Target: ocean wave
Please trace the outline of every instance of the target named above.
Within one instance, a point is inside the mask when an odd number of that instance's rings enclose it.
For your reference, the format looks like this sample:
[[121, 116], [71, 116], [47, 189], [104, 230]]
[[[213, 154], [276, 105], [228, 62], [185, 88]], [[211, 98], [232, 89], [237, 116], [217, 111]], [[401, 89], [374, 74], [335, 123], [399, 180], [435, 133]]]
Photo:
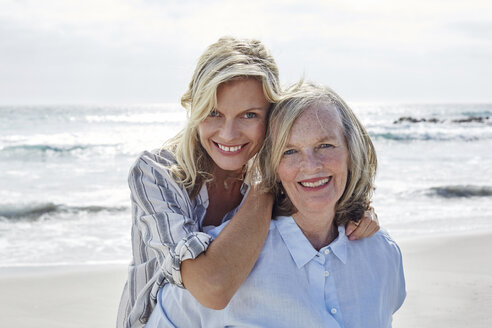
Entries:
[[0, 147], [0, 157], [9, 158], [14, 158], [19, 159], [19, 157], [29, 159], [44, 158], [47, 156], [83, 156], [93, 154], [108, 153], [112, 153], [122, 147], [119, 144], [90, 144], [84, 145], [80, 144], [64, 145], [42, 144], [19, 144], [8, 146]]
[[[465, 111], [461, 113], [462, 115], [467, 116], [475, 117], [484, 116], [492, 116], [492, 110], [486, 109], [488, 110], [476, 111]], [[490, 107], [489, 105], [488, 107]]]
[[133, 114], [100, 115], [89, 115], [84, 118], [88, 123], [117, 124], [156, 125], [170, 125], [183, 124], [186, 120], [186, 112], [182, 110], [178, 112], [157, 112]]
[[80, 150], [86, 150], [92, 146], [75, 145], [71, 146], [58, 146], [38, 144], [39, 145], [25, 145], [7, 146], [2, 149], [2, 151], [13, 152], [38, 152], [43, 153], [47, 152], [64, 153]]
[[[398, 141], [423, 140], [421, 139], [423, 138], [418, 138], [417, 139], [415, 135], [412, 135], [397, 133], [386, 132], [382, 133], [373, 133], [369, 132], [370, 136], [375, 139], [384, 139]], [[427, 137], [423, 139], [425, 140], [429, 140], [430, 138], [431, 137]]]
[[476, 141], [482, 139], [487, 139], [492, 138], [492, 136], [482, 135], [449, 134], [445, 134], [436, 132], [434, 133], [430, 131], [428, 132], [413, 132], [415, 133], [393, 131], [395, 132], [383, 132], [377, 133], [373, 132], [369, 132], [371, 138], [377, 140], [381, 139], [385, 140], [400, 141], [428, 141], [432, 140], [437, 141]]
[[128, 209], [127, 207], [100, 206], [96, 205], [82, 206], [72, 206], [61, 204], [57, 204], [50, 202], [46, 202], [42, 203], [12, 204], [0, 205], [0, 217], [17, 220], [23, 219], [34, 220], [38, 219], [44, 215], [48, 214], [67, 213], [78, 213], [82, 212], [95, 213], [103, 211], [115, 212], [124, 211]]
[[418, 118], [410, 116], [403, 116], [393, 122], [393, 124], [412, 123], [434, 123], [432, 124], [441, 123], [483, 123], [488, 125], [492, 124], [488, 116], [468, 116], [459, 118], [449, 119], [439, 119], [435, 117], [427, 118]]
[[437, 196], [445, 198], [459, 198], [482, 197], [492, 197], [492, 187], [486, 186], [462, 185], [453, 185], [451, 186], [433, 187], [428, 190], [426, 194], [433, 196]]

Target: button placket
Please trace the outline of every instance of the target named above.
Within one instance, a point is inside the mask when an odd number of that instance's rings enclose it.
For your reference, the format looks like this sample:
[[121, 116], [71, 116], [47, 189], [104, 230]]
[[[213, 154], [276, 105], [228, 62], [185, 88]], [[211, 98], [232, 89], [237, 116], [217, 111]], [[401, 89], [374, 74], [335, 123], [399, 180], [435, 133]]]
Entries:
[[330, 269], [330, 263], [332, 260], [332, 255], [331, 257], [332, 252], [328, 247], [321, 252], [322, 256], [325, 260], [324, 273], [323, 271], [326, 286], [325, 287], [325, 304], [327, 312], [330, 315], [338, 322], [339, 318], [338, 309], [337, 309], [339, 304], [336, 292], [336, 288], [334, 278]]

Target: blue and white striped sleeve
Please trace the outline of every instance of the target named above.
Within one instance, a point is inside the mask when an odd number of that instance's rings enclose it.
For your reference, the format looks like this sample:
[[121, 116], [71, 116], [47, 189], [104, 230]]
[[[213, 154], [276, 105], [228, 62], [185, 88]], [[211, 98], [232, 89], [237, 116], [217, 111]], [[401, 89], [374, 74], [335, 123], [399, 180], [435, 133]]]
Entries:
[[175, 181], [171, 179], [166, 164], [166, 160], [155, 154], [145, 152], [139, 158], [131, 170], [129, 176], [129, 183], [132, 200], [138, 208], [138, 216], [134, 218], [136, 226], [141, 234], [143, 246], [153, 251], [158, 261], [160, 268], [169, 282], [183, 288], [180, 269], [182, 261], [195, 258], [207, 249], [212, 237], [205, 233], [199, 231], [199, 219], [193, 211], [191, 202], [185, 190], [177, 185]]
[[168, 168], [174, 161], [173, 155], [166, 151], [162, 151], [158, 153], [143, 152], [129, 171], [128, 181], [131, 193], [132, 209], [132, 246], [133, 258], [128, 270], [128, 279], [123, 291], [118, 311], [117, 328], [140, 328], [144, 326], [157, 302], [157, 294], [160, 288], [168, 282], [177, 286], [183, 287], [181, 276], [181, 262], [188, 259], [193, 259], [206, 250], [213, 238], [209, 235], [199, 231], [199, 220], [205, 213], [207, 200], [200, 195], [192, 202], [185, 189], [178, 185], [170, 176]]

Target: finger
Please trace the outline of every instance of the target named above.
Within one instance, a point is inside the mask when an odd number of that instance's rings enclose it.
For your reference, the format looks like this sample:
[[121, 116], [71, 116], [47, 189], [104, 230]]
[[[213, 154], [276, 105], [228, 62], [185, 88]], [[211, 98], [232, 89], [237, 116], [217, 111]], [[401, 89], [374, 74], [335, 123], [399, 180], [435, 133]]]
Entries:
[[368, 236], [372, 235], [373, 233], [373, 231], [378, 231], [379, 229], [379, 223], [377, 214], [374, 212], [374, 208], [370, 206], [368, 210], [364, 212], [364, 216], [363, 219], [369, 219], [369, 225], [366, 230], [369, 234]]
[[376, 233], [376, 232], [380, 230], [380, 228], [379, 224], [378, 224], [375, 222], [374, 221], [371, 225], [372, 229], [370, 235], [372, 235]]
[[371, 207], [369, 208], [371, 215], [372, 222], [373, 221], [375, 221], [379, 227], [379, 222], [377, 213], [373, 210], [375, 209]]
[[378, 222], [374, 220], [371, 223], [370, 227], [368, 229], [369, 236], [371, 236], [376, 233], [376, 232], [380, 230], [380, 227]]
[[353, 231], [357, 229], [358, 223], [357, 223], [353, 221], [349, 221], [349, 222], [346, 227], [346, 235], [349, 236], [353, 233]]
[[370, 212], [365, 212], [364, 216], [358, 223], [359, 233], [366, 230], [370, 225], [373, 222], [371, 216]]
[[369, 229], [368, 227], [369, 236], [373, 235], [375, 233], [380, 230], [380, 227], [378, 218], [377, 213], [374, 212], [374, 208], [370, 207], [369, 210], [371, 214], [371, 223]]
[[352, 236], [351, 240], [354, 240], [364, 238], [371, 235], [370, 233], [372, 229], [371, 225], [375, 223], [372, 218], [373, 216], [371, 210], [369, 210], [364, 212], [364, 215], [362, 219], [358, 222], [358, 226], [351, 235]]
[[357, 227], [352, 233], [349, 238], [351, 240], [356, 240], [365, 237], [367, 233], [367, 228], [368, 228], [371, 221], [370, 219], [366, 218], [363, 219], [359, 221], [359, 225]]

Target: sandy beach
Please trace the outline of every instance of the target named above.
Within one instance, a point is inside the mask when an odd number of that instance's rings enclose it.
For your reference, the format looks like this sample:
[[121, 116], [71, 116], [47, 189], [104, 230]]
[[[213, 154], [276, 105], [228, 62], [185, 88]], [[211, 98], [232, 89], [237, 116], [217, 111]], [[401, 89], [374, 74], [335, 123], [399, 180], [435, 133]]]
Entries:
[[[407, 286], [407, 298], [403, 306], [394, 317], [393, 327], [399, 328], [422, 327], [490, 327], [490, 309], [492, 305], [492, 232], [486, 233], [411, 239], [399, 242], [403, 253]], [[126, 266], [122, 265], [102, 266], [36, 267], [0, 268], [0, 314], [3, 327], [75, 327], [114, 327], [117, 308], [121, 291], [126, 278]]]
[[487, 233], [445, 236], [434, 238], [419, 238], [399, 242], [402, 251], [406, 278], [407, 292], [407, 297], [403, 306], [394, 317], [394, 327], [400, 328], [421, 327], [465, 327], [469, 328], [484, 327], [491, 327], [492, 287], [492, 231]]
[[34, 267], [8, 268], [0, 268], [0, 316], [2, 320], [1, 327], [35, 327], [70, 328], [115, 327], [117, 309], [122, 289], [126, 279], [126, 265], [121, 265], [106, 266]]

